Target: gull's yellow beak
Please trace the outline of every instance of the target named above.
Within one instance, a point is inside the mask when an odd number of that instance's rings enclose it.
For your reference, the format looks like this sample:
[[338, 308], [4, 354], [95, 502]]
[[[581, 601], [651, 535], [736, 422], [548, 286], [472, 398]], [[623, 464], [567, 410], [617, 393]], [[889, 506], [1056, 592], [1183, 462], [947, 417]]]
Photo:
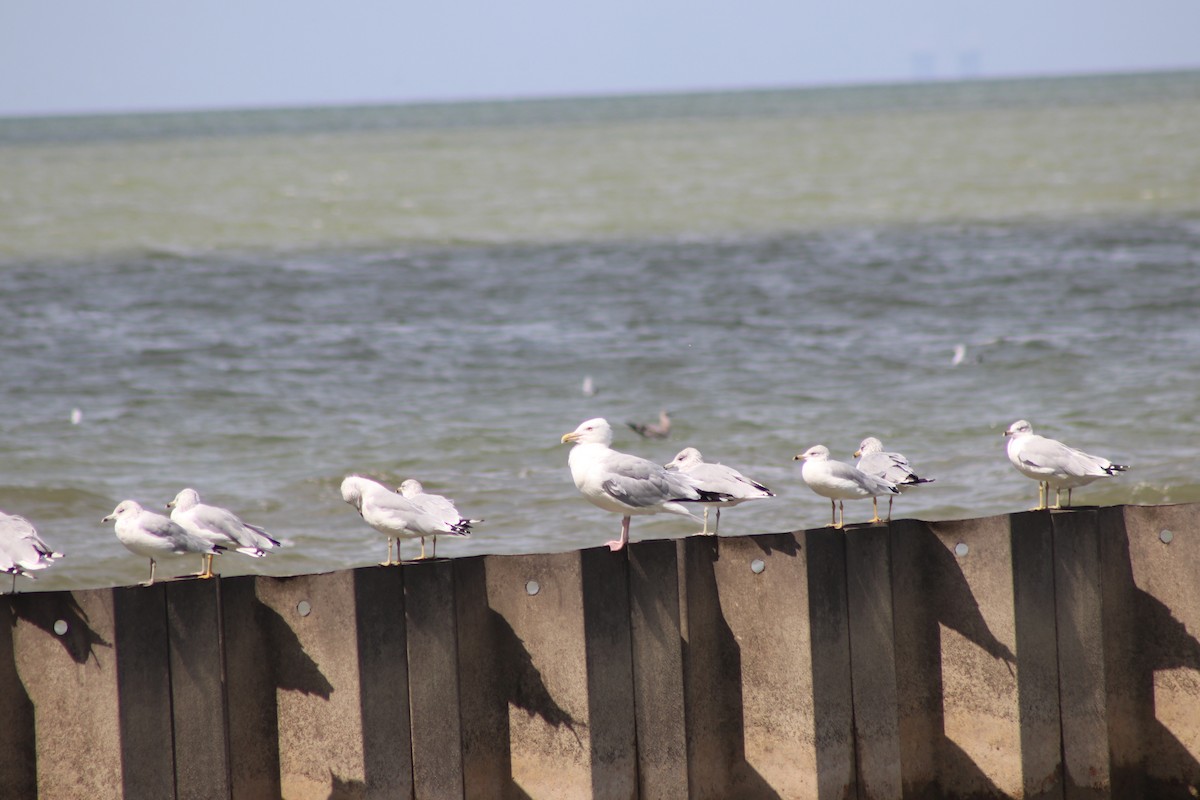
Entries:
[[577, 439], [577, 433], [573, 431], [574, 432], [567, 433], [562, 436], [560, 442], [561, 443], [575, 442]]
[[855, 451], [852, 455], [854, 456], [852, 457], [860, 457], [862, 453], [861, 449]]

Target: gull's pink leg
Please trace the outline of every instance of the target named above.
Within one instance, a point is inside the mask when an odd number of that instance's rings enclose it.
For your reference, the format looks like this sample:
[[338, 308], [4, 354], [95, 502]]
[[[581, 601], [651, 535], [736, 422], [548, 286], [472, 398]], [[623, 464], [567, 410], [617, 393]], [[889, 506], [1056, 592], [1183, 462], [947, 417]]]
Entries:
[[631, 516], [624, 516], [622, 522], [622, 526], [620, 539], [607, 542], [607, 546], [614, 552], [620, 551], [628, 543], [630, 522], [631, 522]]

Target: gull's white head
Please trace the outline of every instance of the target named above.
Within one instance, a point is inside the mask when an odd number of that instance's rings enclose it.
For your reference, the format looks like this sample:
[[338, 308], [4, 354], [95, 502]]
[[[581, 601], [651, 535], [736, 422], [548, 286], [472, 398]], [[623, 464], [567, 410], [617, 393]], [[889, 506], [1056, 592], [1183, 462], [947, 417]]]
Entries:
[[347, 476], [343, 481], [341, 485], [341, 493], [344, 501], [353, 506], [361, 512], [364, 489], [369, 482], [368, 480], [359, 476]]
[[607, 445], [611, 444], [613, 436], [612, 428], [604, 418], [594, 418], [581, 423], [574, 431], [561, 436], [561, 443], [589, 444], [594, 443]]
[[830, 453], [827, 447], [823, 445], [814, 445], [803, 453], [794, 457], [794, 460], [817, 461], [823, 461], [828, 460]]
[[1032, 428], [1029, 422], [1025, 420], [1017, 420], [1010, 425], [1003, 435], [1006, 436], [1022, 436], [1032, 434]]
[[112, 513], [106, 517], [102, 518], [101, 522], [108, 522], [134, 516], [143, 510], [140, 504], [133, 500], [124, 500], [118, 504]]
[[401, 483], [397, 490], [401, 495], [407, 498], [424, 493], [423, 486], [417, 479], [407, 479]]
[[200, 499], [198, 493], [193, 489], [189, 488], [185, 488], [178, 493], [174, 499], [166, 504], [167, 509], [176, 509], [180, 511], [186, 511], [194, 507], [200, 503]]
[[880, 440], [874, 437], [866, 437], [860, 444], [858, 449], [853, 454], [856, 458], [866, 454], [882, 452], [883, 446]]
[[699, 464], [703, 463], [701, 453], [695, 448], [689, 447], [682, 450], [665, 466], [670, 469], [685, 470]]

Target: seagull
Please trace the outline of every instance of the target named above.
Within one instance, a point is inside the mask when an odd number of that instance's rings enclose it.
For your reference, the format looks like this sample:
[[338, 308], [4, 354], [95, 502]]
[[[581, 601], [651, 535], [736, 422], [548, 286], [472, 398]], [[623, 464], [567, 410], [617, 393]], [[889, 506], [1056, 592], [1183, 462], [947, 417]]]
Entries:
[[64, 554], [54, 551], [41, 539], [34, 526], [24, 517], [0, 511], [0, 571], [12, 574], [12, 592], [15, 593], [16, 575], [22, 575], [35, 580], [32, 572], [49, 566]]
[[640, 436], [649, 439], [665, 439], [669, 437], [671, 426], [671, 420], [666, 410], [661, 410], [658, 423], [642, 423], [627, 422], [626, 424]]
[[[205, 540], [256, 558], [264, 557], [268, 551], [280, 546], [280, 542], [273, 538], [262, 528], [244, 522], [229, 510], [202, 503], [198, 494], [194, 489], [186, 488], [179, 492], [173, 500], [166, 504], [167, 509], [171, 509], [170, 518], [191, 534]], [[206, 552], [204, 573], [212, 574], [212, 554]]]
[[612, 428], [604, 418], [595, 418], [581, 423], [575, 431], [562, 435], [561, 443], [574, 443], [569, 456], [569, 465], [575, 485], [588, 501], [600, 508], [623, 516], [620, 538], [606, 543], [612, 552], [620, 551], [628, 542], [631, 516], [666, 512], [685, 516], [697, 522], [702, 521], [681, 504], [685, 502], [719, 502], [730, 499], [731, 495], [700, 489], [694, 479], [676, 470], [670, 471], [649, 460], [615, 451], [610, 447], [613, 436]]
[[[920, 478], [912, 470], [906, 457], [899, 453], [884, 451], [880, 440], [873, 437], [866, 437], [861, 443], [853, 455], [860, 458], [856, 466], [861, 471], [895, 484], [901, 492], [916, 485], [931, 482], [935, 479]], [[891, 522], [893, 497], [889, 494], [889, 503], [887, 521]], [[877, 498], [872, 496], [874, 515], [878, 520]]]
[[[895, 483], [866, 473], [852, 465], [829, 459], [829, 449], [822, 445], [815, 445], [793, 459], [804, 461], [801, 472], [802, 479], [814, 492], [831, 500], [832, 519], [829, 527], [840, 529], [844, 527], [844, 499], [858, 499], [886, 494], [898, 494], [899, 490]], [[876, 510], [871, 523], [881, 522]]]
[[[442, 523], [465, 531], [462, 535], [471, 535], [471, 526], [485, 520], [479, 519], [465, 519], [457, 510], [452, 500], [440, 495], [425, 493], [423, 485], [417, 479], [408, 479], [401, 483], [397, 491], [415, 505], [438, 517]], [[433, 547], [432, 557], [436, 559], [436, 547], [437, 535], [432, 535]], [[424, 538], [422, 535], [422, 554], [420, 558], [425, 559]]]
[[[213, 555], [223, 552], [226, 548], [195, 536], [165, 516], [146, 510], [135, 500], [123, 500], [109, 516], [102, 518], [101, 522], [115, 521], [115, 532], [118, 539], [127, 549], [150, 560], [151, 570], [149, 580], [142, 585], [149, 586], [154, 583], [156, 558], [167, 555], [192, 553]], [[207, 570], [196, 576], [202, 578], [212, 578], [211, 570]]]
[[1034, 434], [1030, 422], [1018, 419], [1002, 434], [1009, 439], [1006, 445], [1007, 456], [1015, 468], [1024, 475], [1039, 482], [1039, 504], [1034, 510], [1047, 509], [1049, 488], [1054, 488], [1057, 499], [1053, 509], [1061, 509], [1061, 489], [1067, 489], [1067, 507], [1070, 507], [1072, 489], [1092, 483], [1099, 478], [1112, 476], [1129, 469], [1128, 465], [1115, 464], [1105, 458], [1088, 454], [1068, 446], [1061, 442]]
[[[342, 482], [341, 491], [344, 500], [355, 507], [370, 526], [387, 537], [388, 543], [387, 560], [380, 565], [389, 566], [402, 563], [400, 557], [400, 540], [420, 538], [436, 535], [452, 535], [465, 536], [470, 534], [469, 526], [461, 524], [449, 524], [402, 495], [392, 491], [382, 484], [360, 476], [348, 476]], [[396, 561], [392, 560], [392, 541], [396, 541]]]
[[686, 474], [695, 481], [699, 489], [720, 494], [728, 494], [730, 499], [714, 502], [701, 503], [704, 507], [704, 529], [701, 534], [707, 534], [707, 524], [710, 508], [716, 507], [716, 524], [711, 535], [717, 535], [721, 510], [722, 506], [732, 507], [747, 500], [766, 498], [775, 496], [767, 487], [749, 479], [733, 468], [717, 463], [706, 463], [697, 449], [689, 447], [679, 452], [665, 467], [669, 471], [676, 471]]

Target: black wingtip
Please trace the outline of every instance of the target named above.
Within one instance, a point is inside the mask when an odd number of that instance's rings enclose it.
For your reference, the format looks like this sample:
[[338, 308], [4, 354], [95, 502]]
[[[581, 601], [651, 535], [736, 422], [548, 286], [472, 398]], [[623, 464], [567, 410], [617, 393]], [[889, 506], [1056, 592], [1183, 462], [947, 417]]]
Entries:
[[1125, 471], [1131, 468], [1129, 465], [1111, 464], [1105, 468], [1105, 472], [1109, 475], [1115, 475], [1116, 473]]

